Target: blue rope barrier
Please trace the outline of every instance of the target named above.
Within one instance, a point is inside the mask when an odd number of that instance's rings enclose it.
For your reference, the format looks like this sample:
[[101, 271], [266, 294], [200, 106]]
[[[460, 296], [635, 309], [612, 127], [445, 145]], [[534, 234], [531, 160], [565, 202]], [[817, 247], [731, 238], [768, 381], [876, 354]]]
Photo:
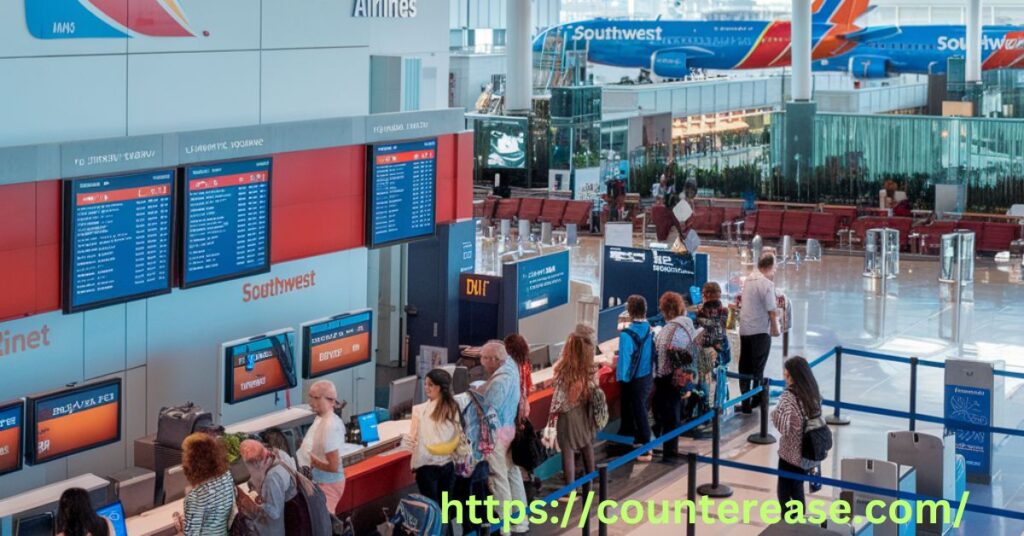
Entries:
[[626, 464], [631, 462], [669, 440], [673, 439], [711, 420], [714, 416], [714, 412], [707, 412], [699, 417], [670, 432], [652, 440], [645, 444], [614, 460], [607, 465], [608, 471], [612, 471]]
[[869, 358], [878, 360], [910, 364], [911, 362], [910, 358], [889, 355], [873, 352], [843, 347], [843, 355], [845, 356], [849, 355]]
[[823, 362], [832, 357], [836, 354], [838, 348], [834, 348], [817, 358], [813, 361], [809, 363], [810, 368], [814, 368]]
[[[882, 488], [820, 476], [815, 476], [790, 472], [723, 459], [718, 459], [717, 463], [721, 466], [796, 480], [816, 483], [846, 490], [890, 497], [912, 501], [935, 501], [944, 499], [894, 489]], [[1024, 512], [1001, 509], [979, 505], [973, 505], [968, 502], [965, 506], [965, 510], [973, 512], [1020, 520], [1024, 520]], [[697, 460], [703, 463], [716, 463], [715, 459], [697, 455]], [[950, 509], [954, 510], [959, 507], [960, 501], [948, 500]]]
[[925, 414], [917, 413], [913, 415], [907, 412], [858, 404], [828, 400], [823, 400], [822, 405], [831, 407], [897, 418], [907, 419], [914, 418], [923, 421], [942, 425], [948, 428], [952, 428], [1013, 436], [1024, 437], [1024, 430], [981, 425], [953, 419], [946, 419]]
[[[910, 358], [889, 355], [852, 348], [843, 347], [844, 354], [880, 360], [910, 364], [911, 362]], [[946, 362], [938, 361], [918, 359], [918, 365], [931, 368], [945, 369]], [[1024, 372], [1016, 372], [1001, 370], [994, 370], [994, 375], [1024, 380]], [[811, 364], [812, 368], [827, 358], [835, 354], [835, 348], [832, 351], [818, 358]]]
[[746, 400], [758, 395], [763, 392], [763, 387], [759, 386], [745, 393], [740, 396], [728, 401], [723, 404], [722, 409], [723, 410], [727, 409], [741, 403]]

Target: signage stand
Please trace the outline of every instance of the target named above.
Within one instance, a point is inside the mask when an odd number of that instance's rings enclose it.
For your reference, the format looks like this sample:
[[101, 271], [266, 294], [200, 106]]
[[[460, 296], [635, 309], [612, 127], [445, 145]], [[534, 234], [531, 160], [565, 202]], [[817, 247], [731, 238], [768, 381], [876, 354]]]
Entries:
[[[917, 493], [917, 472], [914, 467], [881, 460], [862, 458], [850, 458], [841, 460], [841, 480], [879, 488], [896, 490], [913, 493]], [[842, 490], [840, 496], [851, 504], [853, 514], [862, 516], [866, 514], [866, 507], [871, 501], [878, 500], [884, 501], [887, 505], [895, 501], [892, 497]], [[875, 536], [913, 536], [916, 532], [916, 526], [912, 515], [911, 520], [907, 523], [901, 525], [889, 520], [873, 527]]]
[[[896, 431], [888, 433], [887, 460], [903, 465], [913, 466], [917, 471], [918, 478], [917, 487], [920, 494], [952, 501], [959, 500], [956, 496], [955, 467], [955, 436], [947, 432], [941, 436], [913, 431]], [[942, 535], [951, 528], [951, 524], [938, 520], [935, 524], [926, 519], [920, 519], [919, 531], [924, 534]]]
[[[945, 377], [944, 418], [948, 420], [958, 420], [978, 425], [994, 426], [999, 408], [1004, 397], [1004, 382], [1003, 377], [995, 375], [995, 369], [1003, 369], [1003, 362], [989, 362], [948, 359], [945, 365]], [[957, 429], [954, 425], [947, 428], [956, 435], [956, 453], [963, 455], [966, 462], [967, 481], [986, 484], [991, 484], [993, 472], [992, 460], [993, 448], [993, 437], [991, 433], [973, 430]]]

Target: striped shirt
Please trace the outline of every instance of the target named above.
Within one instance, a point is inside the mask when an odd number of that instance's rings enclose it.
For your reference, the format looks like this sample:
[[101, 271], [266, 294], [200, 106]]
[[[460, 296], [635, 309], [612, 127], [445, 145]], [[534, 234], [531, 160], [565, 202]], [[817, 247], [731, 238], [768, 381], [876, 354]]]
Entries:
[[201, 484], [188, 493], [184, 500], [184, 536], [222, 536], [228, 534], [228, 522], [235, 500], [235, 488], [233, 479], [229, 471], [224, 474]]
[[798, 398], [791, 390], [787, 389], [782, 394], [775, 409], [771, 413], [772, 422], [780, 434], [778, 456], [790, 464], [805, 468], [812, 467], [817, 464], [808, 465], [802, 455], [804, 427], [807, 416]]

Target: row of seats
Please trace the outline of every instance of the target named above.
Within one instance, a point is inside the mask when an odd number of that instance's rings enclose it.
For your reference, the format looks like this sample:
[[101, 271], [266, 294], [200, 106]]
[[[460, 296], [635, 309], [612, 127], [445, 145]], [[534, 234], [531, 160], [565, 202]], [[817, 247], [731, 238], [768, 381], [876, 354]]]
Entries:
[[992, 222], [981, 222], [969, 220], [952, 221], [948, 220], [939, 220], [928, 225], [914, 227], [913, 232], [925, 236], [925, 247], [931, 251], [937, 250], [941, 242], [941, 236], [959, 229], [969, 230], [975, 232], [975, 245], [976, 251], [994, 253], [1009, 250], [1012, 242], [1020, 237], [1020, 226], [1012, 223]]
[[489, 220], [523, 220], [533, 222], [549, 222], [555, 227], [559, 227], [569, 224], [575, 224], [581, 229], [589, 228], [592, 208], [592, 202], [588, 201], [536, 198], [497, 198], [489, 197], [481, 203], [474, 203], [474, 217]]

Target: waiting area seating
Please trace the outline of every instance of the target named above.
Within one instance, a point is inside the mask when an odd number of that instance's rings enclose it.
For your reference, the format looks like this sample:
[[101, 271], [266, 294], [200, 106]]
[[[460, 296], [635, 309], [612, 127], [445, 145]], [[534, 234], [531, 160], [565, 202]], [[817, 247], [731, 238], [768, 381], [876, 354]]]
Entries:
[[554, 228], [563, 227], [568, 224], [575, 224], [580, 229], [589, 229], [593, 205], [592, 201], [585, 201], [544, 198], [499, 198], [489, 197], [483, 200], [474, 203], [474, 217], [489, 221], [493, 220], [528, 221], [534, 223], [551, 223]]

